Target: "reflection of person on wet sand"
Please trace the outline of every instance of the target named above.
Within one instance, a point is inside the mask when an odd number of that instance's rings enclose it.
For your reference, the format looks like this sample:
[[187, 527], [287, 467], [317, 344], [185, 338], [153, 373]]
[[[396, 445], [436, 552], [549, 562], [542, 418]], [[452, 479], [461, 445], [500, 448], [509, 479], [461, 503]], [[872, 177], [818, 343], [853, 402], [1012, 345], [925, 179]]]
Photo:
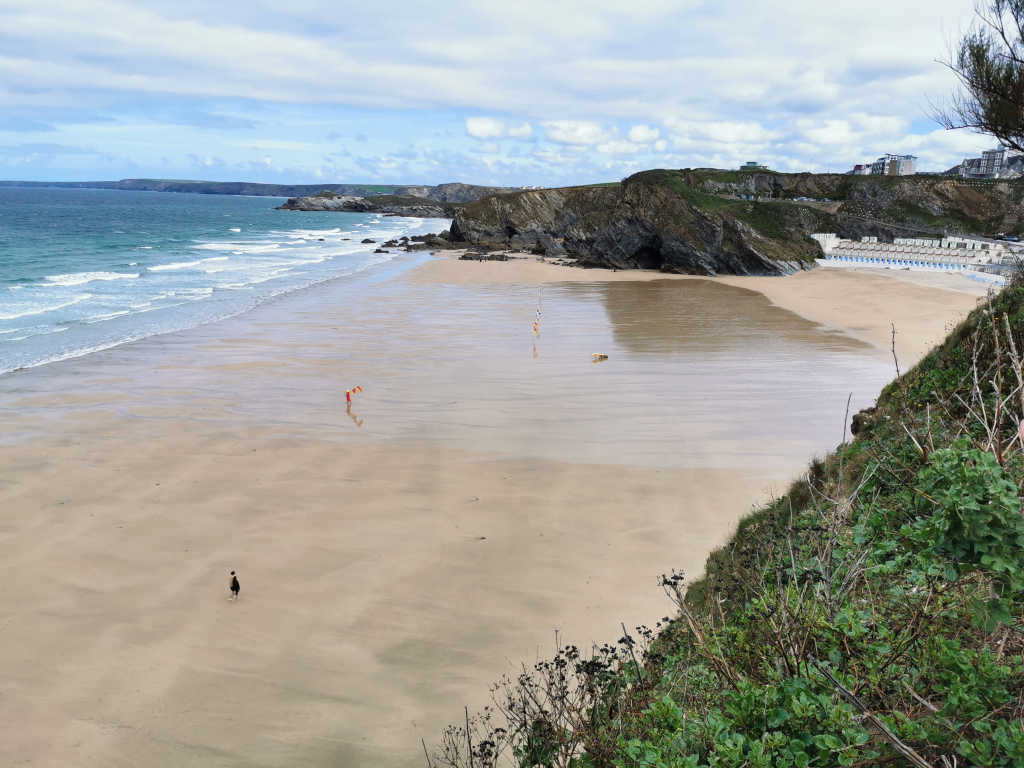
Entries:
[[357, 427], [361, 428], [363, 426], [364, 420], [358, 417], [352, 413], [351, 406], [351, 402], [349, 401], [346, 406], [346, 414], [350, 417]]

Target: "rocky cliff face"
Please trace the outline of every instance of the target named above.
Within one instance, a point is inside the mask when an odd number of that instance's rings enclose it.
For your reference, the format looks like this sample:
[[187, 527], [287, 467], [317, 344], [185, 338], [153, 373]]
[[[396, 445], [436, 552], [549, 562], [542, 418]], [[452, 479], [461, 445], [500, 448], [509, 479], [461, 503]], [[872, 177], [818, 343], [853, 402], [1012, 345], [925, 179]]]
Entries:
[[398, 187], [393, 194], [426, 198], [436, 201], [451, 203], [463, 203], [475, 201], [489, 195], [513, 191], [511, 188], [482, 186], [459, 183], [446, 183], [433, 186], [414, 186]]
[[697, 169], [677, 172], [687, 185], [706, 193], [717, 195], [749, 194], [769, 199], [784, 200], [805, 197], [821, 200], [826, 198], [839, 203], [837, 225], [845, 236], [874, 235], [887, 239], [897, 236], [937, 236], [956, 233], [969, 234], [1021, 233], [1024, 222], [1024, 180], [975, 181], [946, 177], [921, 175], [904, 177], [858, 176], [839, 174], [779, 174], [767, 172], [730, 172]]
[[435, 218], [452, 218], [459, 205], [496, 193], [507, 192], [507, 188], [489, 187], [455, 183], [447, 183], [431, 187], [419, 186], [396, 187], [393, 194], [369, 195], [348, 194], [325, 189], [317, 194], [291, 198], [278, 208], [286, 210], [321, 211], [373, 212], [393, 215]]
[[546, 190], [528, 190], [488, 197], [458, 209], [451, 230], [452, 239], [485, 249], [512, 249], [572, 258], [582, 265], [621, 268], [650, 268], [683, 273], [783, 274], [810, 265], [821, 250], [807, 235], [816, 232], [835, 232], [845, 237], [873, 235], [889, 241], [896, 236], [938, 236], [949, 233], [984, 234], [1019, 232], [1024, 228], [1024, 181], [976, 184], [942, 177], [863, 177], [834, 174], [787, 174], [680, 169], [641, 172], [617, 184]]
[[314, 196], [291, 198], [277, 208], [281, 210], [323, 211], [370, 213], [382, 213], [387, 215], [406, 216], [429, 218], [450, 218], [454, 216], [458, 204], [441, 202], [415, 196], [382, 195], [367, 197], [322, 193]]
[[657, 269], [668, 272], [700, 274], [784, 274], [806, 267], [821, 252], [807, 233], [830, 229], [831, 215], [803, 206], [725, 200], [688, 187], [675, 172], [651, 171], [632, 176], [620, 184], [545, 190], [528, 190], [485, 198], [457, 210], [451, 230], [452, 241], [465, 241], [478, 247], [505, 248], [571, 258], [584, 266]]

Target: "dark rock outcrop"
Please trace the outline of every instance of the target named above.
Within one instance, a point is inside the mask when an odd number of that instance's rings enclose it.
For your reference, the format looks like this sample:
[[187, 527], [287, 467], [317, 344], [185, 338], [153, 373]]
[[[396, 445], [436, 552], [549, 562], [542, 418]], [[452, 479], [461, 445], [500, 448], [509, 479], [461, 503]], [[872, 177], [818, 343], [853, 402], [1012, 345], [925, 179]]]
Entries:
[[513, 188], [484, 186], [459, 183], [446, 183], [433, 186], [409, 186], [395, 188], [394, 195], [421, 197], [440, 202], [455, 203], [462, 203], [471, 202], [493, 194], [513, 191]]
[[410, 196], [382, 195], [366, 197], [339, 195], [324, 191], [315, 196], [291, 198], [277, 208], [281, 210], [322, 211], [335, 211], [365, 213], [381, 213], [386, 215], [405, 216], [428, 218], [451, 218], [460, 204], [434, 201], [425, 198]]
[[849, 239], [871, 234], [885, 240], [912, 234], [925, 237], [954, 233], [1020, 232], [1024, 227], [1024, 180], [980, 184], [936, 176], [880, 177], [831, 174], [788, 174], [687, 169], [646, 171], [627, 178], [622, 183], [557, 189], [527, 190], [492, 196], [467, 204], [455, 214], [450, 238], [483, 250], [515, 250], [571, 259], [583, 266], [656, 269], [683, 273], [782, 274], [813, 265], [813, 259], [821, 255], [818, 245], [807, 236], [815, 232], [835, 232]]
[[679, 182], [676, 172], [654, 171], [634, 175], [620, 184], [528, 191], [492, 196], [468, 205], [456, 213], [450, 239], [493, 250], [516, 250], [574, 259], [579, 265], [625, 269], [639, 268], [691, 274], [784, 274], [809, 266], [821, 250], [806, 234], [829, 228], [829, 215], [809, 208], [724, 200], [697, 192]]
[[406, 251], [440, 250], [453, 248], [447, 236], [448, 230], [446, 230], [439, 234], [415, 235], [407, 241], [404, 246]]
[[455, 183], [448, 183], [431, 187], [425, 186], [395, 187], [393, 194], [361, 195], [339, 193], [326, 188], [317, 194], [290, 198], [278, 208], [284, 210], [323, 211], [341, 211], [430, 218], [451, 218], [462, 204], [499, 192], [507, 192], [507, 188], [489, 187]]
[[850, 426], [851, 434], [855, 436], [861, 433], [871, 422], [874, 418], [877, 411], [876, 407], [872, 406], [857, 413], [852, 417]]
[[889, 241], [894, 237], [937, 237], [947, 234], [991, 235], [1001, 232], [1021, 234], [1024, 229], [1024, 179], [1002, 180], [972, 180], [938, 175], [890, 176], [858, 176], [847, 174], [789, 174], [685, 169], [676, 173], [687, 186], [701, 192], [718, 196], [746, 196], [766, 200], [787, 201], [836, 213], [836, 233], [852, 238], [869, 235]]

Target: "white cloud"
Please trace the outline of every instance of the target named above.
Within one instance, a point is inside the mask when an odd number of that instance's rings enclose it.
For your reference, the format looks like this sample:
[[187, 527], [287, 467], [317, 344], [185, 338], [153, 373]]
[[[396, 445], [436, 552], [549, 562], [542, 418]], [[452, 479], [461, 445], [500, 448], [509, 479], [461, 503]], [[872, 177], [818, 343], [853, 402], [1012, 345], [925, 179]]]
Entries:
[[465, 123], [466, 127], [466, 133], [473, 138], [484, 140], [498, 138], [504, 135], [505, 131], [504, 123], [500, 120], [486, 117], [471, 117], [466, 119]]
[[[567, 0], [557, 4], [536, 0], [507, 3], [451, 0], [442, 7], [401, 0], [387, 17], [371, 6], [345, 2], [343, 14], [325, 0], [298, 0], [286, 6], [274, 0], [224, 0], [218, 3], [172, 0], [0, 0], [0, 115], [23, 110], [23, 124], [54, 123], [53, 140], [141, 157], [144, 146], [180, 144], [177, 156], [211, 154], [237, 164], [241, 145], [231, 134], [260, 134], [259, 126], [235, 130], [191, 127], [167, 120], [163, 134], [150, 107], [175, 103], [265, 124], [260, 146], [275, 135], [304, 136], [303, 108], [334, 109], [347, 134], [373, 133], [365, 154], [377, 153], [385, 164], [390, 154], [442, 128], [448, 134], [432, 140], [451, 154], [381, 170], [454, 177], [486, 170], [465, 145], [502, 140], [490, 176], [509, 172], [516, 144], [532, 159], [516, 161], [515, 172], [573, 181], [594, 177], [602, 166], [586, 160], [587, 148], [605, 148], [616, 171], [647, 157], [635, 145], [659, 152], [659, 162], [695, 165], [764, 159], [786, 168], [840, 169], [889, 150], [920, 153], [922, 167], [945, 167], [993, 142], [971, 134], [934, 132], [924, 123], [930, 99], [942, 100], [954, 86], [952, 74], [934, 62], [969, 21], [972, 9], [966, 0], [893, 3], [889, 0], [835, 0], [823, 15], [816, 0], [706, 2], [697, 0]], [[70, 109], [115, 117], [111, 127], [82, 126], [41, 116], [44, 110]], [[323, 144], [273, 152], [277, 166], [320, 168], [310, 156], [325, 150]], [[540, 161], [530, 150], [546, 141], [560, 145], [552, 157]], [[443, 24], [444, 37], [424, 36], [421, 30]], [[426, 127], [415, 115], [432, 115], [435, 123]], [[338, 174], [370, 171], [346, 166]]]
[[465, 120], [466, 134], [476, 139], [484, 140], [501, 138], [528, 139], [532, 134], [532, 127], [527, 121], [516, 125], [507, 125], [503, 120], [487, 117], [472, 117]]
[[524, 122], [517, 126], [510, 126], [508, 129], [507, 134], [510, 138], [527, 139], [531, 137], [533, 132], [532, 126], [528, 122]]
[[659, 138], [660, 134], [659, 130], [644, 124], [639, 124], [631, 127], [628, 136], [630, 141], [639, 144], [647, 144], [653, 142]]
[[613, 140], [596, 145], [596, 149], [600, 152], [606, 154], [634, 154], [643, 150], [644, 146], [631, 141]]
[[666, 125], [670, 130], [675, 143], [691, 140], [743, 144], [755, 144], [767, 142], [782, 135], [778, 130], [769, 129], [759, 122], [750, 120], [711, 121], [701, 122], [682, 118], [670, 117], [665, 120]]
[[542, 122], [548, 139], [557, 143], [573, 145], [592, 145], [606, 140], [610, 138], [609, 134], [599, 123], [591, 121], [556, 120]]

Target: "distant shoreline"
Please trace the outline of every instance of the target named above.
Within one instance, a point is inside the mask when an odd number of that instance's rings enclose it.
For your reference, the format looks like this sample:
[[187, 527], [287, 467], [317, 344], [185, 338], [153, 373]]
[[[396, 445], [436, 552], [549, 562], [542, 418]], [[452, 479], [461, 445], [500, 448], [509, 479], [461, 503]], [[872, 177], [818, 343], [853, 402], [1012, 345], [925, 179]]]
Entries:
[[260, 197], [291, 197], [317, 194], [324, 190], [341, 193], [368, 196], [383, 194], [392, 194], [404, 185], [346, 184], [271, 184], [248, 182], [223, 182], [184, 180], [144, 179], [123, 179], [115, 181], [92, 181], [72, 182], [0, 180], [0, 187], [15, 188], [50, 188], [169, 192]]

